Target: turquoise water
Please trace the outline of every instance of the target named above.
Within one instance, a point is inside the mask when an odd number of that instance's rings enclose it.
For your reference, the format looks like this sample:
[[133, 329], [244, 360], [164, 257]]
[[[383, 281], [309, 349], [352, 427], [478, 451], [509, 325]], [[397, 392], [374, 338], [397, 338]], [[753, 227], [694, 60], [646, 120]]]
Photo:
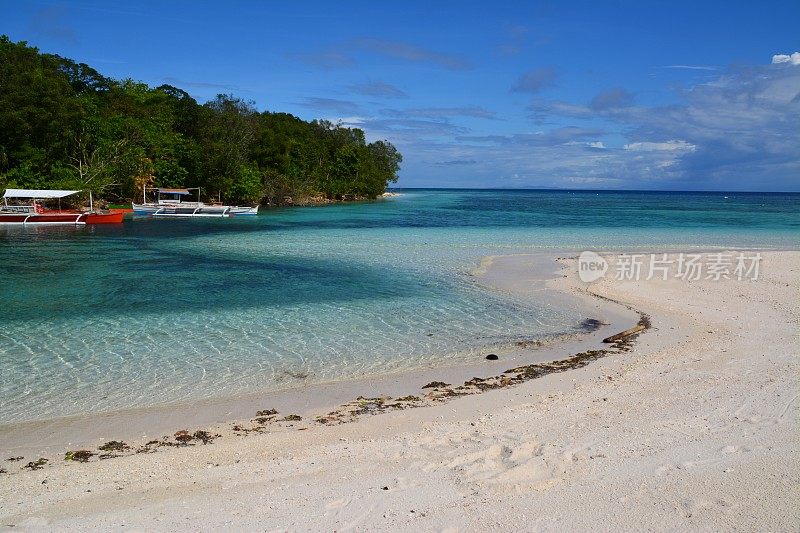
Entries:
[[481, 288], [467, 273], [486, 255], [545, 250], [600, 248], [659, 251], [680, 248], [798, 248], [800, 244], [800, 194], [609, 193], [558, 191], [466, 191], [410, 190], [395, 198], [369, 203], [310, 208], [268, 210], [251, 220], [128, 220], [121, 226], [73, 228], [0, 228], [0, 423], [185, 401], [341, 379], [471, 359], [489, 348], [525, 338], [575, 331], [582, 317], [548, 302], [516, 299]]

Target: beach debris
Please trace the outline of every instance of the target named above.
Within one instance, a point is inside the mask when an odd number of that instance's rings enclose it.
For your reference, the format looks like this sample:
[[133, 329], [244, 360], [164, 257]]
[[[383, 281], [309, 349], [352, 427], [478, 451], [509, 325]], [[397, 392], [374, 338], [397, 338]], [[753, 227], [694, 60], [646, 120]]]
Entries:
[[114, 458], [121, 457], [121, 455], [112, 453], [106, 453], [98, 455], [99, 460], [104, 460]]
[[471, 392], [467, 391], [466, 388], [467, 387], [459, 386], [454, 389], [446, 388], [437, 388], [433, 391], [427, 394], [426, 397], [432, 400], [438, 401], [442, 401], [447, 398], [449, 398], [471, 394]]
[[387, 408], [387, 402], [392, 398], [387, 396], [370, 398], [369, 397], [359, 396], [355, 402], [354, 406], [352, 401], [350, 405], [351, 406], [350, 413], [352, 416], [356, 416], [366, 414], [372, 414], [383, 411]]
[[148, 453], [155, 453], [157, 447], [161, 445], [161, 441], [149, 441], [141, 446], [135, 449], [135, 454]]
[[48, 463], [48, 459], [39, 457], [36, 461], [32, 461], [28, 463], [23, 467], [33, 471], [43, 469], [44, 465]]
[[451, 385], [449, 384], [444, 382], [438, 381], [433, 381], [421, 387], [422, 389], [433, 388], [443, 388], [448, 387]]
[[88, 460], [96, 454], [88, 450], [76, 450], [74, 451], [68, 451], [65, 453], [64, 460], [69, 461], [75, 461], [84, 463], [90, 461]]
[[253, 432], [261, 433], [264, 428], [262, 426], [258, 426], [251, 428], [247, 428], [239, 424], [234, 424], [231, 429], [234, 433], [238, 435], [248, 435]]
[[465, 382], [463, 387], [472, 387], [476, 388], [481, 391], [496, 389], [501, 387], [499, 377], [485, 378], [473, 377], [472, 379]]
[[319, 423], [327, 425], [336, 425], [354, 421], [361, 414], [367, 414], [367, 411], [362, 408], [357, 406], [357, 402], [351, 402], [344, 405], [339, 409], [331, 412], [324, 416], [318, 417], [315, 420]]
[[603, 343], [613, 344], [630, 336], [642, 332], [646, 327], [642, 324], [638, 324], [633, 327], [603, 339]]
[[298, 421], [302, 420], [302, 417], [298, 415], [294, 414], [291, 414], [286, 416], [281, 420], [286, 421]]
[[6, 469], [2, 468], [0, 468], [0, 474], [5, 474], [9, 472]]
[[16, 462], [21, 460], [25, 458], [22, 456], [15, 456], [14, 457], [10, 457], [6, 460], [8, 461], [11, 462]]
[[[125, 443], [121, 441], [111, 440], [98, 447], [99, 450], [107, 452], [118, 451], [125, 451], [131, 448]], [[103, 458], [102, 456], [99, 457]]]
[[390, 396], [372, 397], [368, 397], [360, 396], [355, 399], [359, 402], [378, 403], [384, 403], [392, 398]]
[[383, 486], [381, 490], [387, 491], [389, 490], [388, 486]]
[[500, 359], [499, 358], [496, 354], [489, 354], [484, 358], [487, 360], [495, 361]]
[[321, 415], [317, 416], [314, 420], [318, 423], [328, 425], [342, 424], [352, 420], [352, 418], [348, 420], [344, 419], [345, 414], [343, 413], [333, 411], [327, 415]]
[[194, 439], [199, 440], [205, 445], [211, 443], [216, 438], [221, 435], [216, 434], [212, 434], [206, 431], [202, 430], [197, 430], [192, 435]]
[[603, 339], [604, 343], [612, 344], [616, 348], [622, 351], [629, 351], [631, 342], [641, 332], [652, 327], [649, 315], [643, 313], [639, 313], [640, 319], [634, 327], [624, 331]]
[[412, 395], [407, 396], [401, 397], [396, 399], [397, 402], [418, 402], [423, 400], [420, 397]]
[[260, 410], [255, 413], [258, 418], [254, 420], [259, 424], [264, 425], [273, 421], [278, 412], [276, 409], [267, 409], [263, 410]]
[[173, 435], [176, 441], [184, 445], [188, 444], [193, 438], [189, 433], [188, 430], [180, 430]]

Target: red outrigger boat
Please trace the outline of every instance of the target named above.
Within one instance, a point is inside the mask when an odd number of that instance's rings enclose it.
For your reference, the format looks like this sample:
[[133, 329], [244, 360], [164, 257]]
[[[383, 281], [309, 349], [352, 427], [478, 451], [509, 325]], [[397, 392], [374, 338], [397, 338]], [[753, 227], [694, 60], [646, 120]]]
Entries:
[[[7, 189], [3, 196], [3, 204], [0, 208], [0, 225], [76, 225], [122, 223], [125, 212], [118, 210], [101, 211], [93, 209], [90, 192], [90, 207], [88, 211], [70, 210], [61, 210], [60, 205], [60, 199], [82, 191], [75, 190], [45, 190]], [[44, 208], [43, 201], [59, 199], [59, 206], [57, 210]], [[8, 204], [9, 199], [30, 201], [30, 204]]]

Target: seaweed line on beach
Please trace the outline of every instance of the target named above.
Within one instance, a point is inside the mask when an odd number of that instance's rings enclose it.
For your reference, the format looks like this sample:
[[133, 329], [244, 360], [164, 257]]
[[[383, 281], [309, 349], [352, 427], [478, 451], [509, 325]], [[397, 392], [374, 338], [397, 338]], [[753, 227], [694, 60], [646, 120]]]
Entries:
[[[474, 377], [457, 386], [436, 380], [421, 387], [423, 394], [393, 398], [388, 396], [374, 397], [360, 396], [334, 410], [310, 419], [303, 419], [300, 415], [292, 414], [279, 417], [276, 409], [259, 410], [249, 424], [242, 422], [233, 423], [229, 428], [234, 436], [244, 436], [267, 432], [271, 426], [290, 428], [301, 422], [297, 430], [306, 430], [315, 425], [336, 425], [353, 422], [365, 416], [406, 409], [423, 407], [449, 401], [455, 398], [513, 386], [551, 374], [584, 367], [596, 360], [608, 355], [629, 352], [638, 335], [652, 327], [650, 318], [647, 314], [636, 311], [640, 318], [634, 327], [602, 340], [608, 347], [576, 353], [566, 358], [549, 362], [524, 365], [509, 369], [498, 375], [487, 377]], [[93, 462], [93, 457], [103, 460], [145, 453], [154, 453], [160, 448], [182, 448], [209, 444], [222, 435], [204, 430], [180, 430], [171, 436], [165, 436], [157, 440], [151, 440], [135, 448], [122, 441], [111, 440], [99, 446], [98, 451], [84, 450], [66, 451], [64, 460], [74, 462]], [[26, 464], [22, 469], [39, 470], [51, 463], [44, 457]], [[19, 461], [23, 457], [11, 457], [8, 462]], [[0, 474], [12, 474], [3, 468]]]

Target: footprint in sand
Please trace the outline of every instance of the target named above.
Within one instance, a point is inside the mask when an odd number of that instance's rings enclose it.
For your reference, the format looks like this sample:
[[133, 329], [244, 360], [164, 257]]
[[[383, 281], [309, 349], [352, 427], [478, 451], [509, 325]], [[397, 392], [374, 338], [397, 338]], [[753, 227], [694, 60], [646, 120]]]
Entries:
[[342, 533], [355, 530], [361, 530], [365, 521], [374, 516], [377, 507], [374, 503], [370, 503], [364, 500], [360, 500], [353, 504], [352, 500], [347, 498], [342, 498], [325, 504], [325, 518], [335, 521], [334, 526], [335, 530]]
[[339, 514], [338, 513], [350, 504], [351, 500], [346, 498], [342, 498], [328, 503], [325, 506], [325, 515], [326, 517]]
[[565, 473], [565, 461], [559, 456], [545, 457], [542, 453], [542, 448], [538, 441], [533, 440], [515, 444], [495, 444], [476, 452], [457, 456], [450, 461], [446, 466], [462, 476], [465, 481], [489, 486], [504, 492], [521, 492], [545, 490], [560, 480], [559, 476]]
[[753, 451], [749, 448], [744, 446], [734, 445], [729, 445], [720, 449], [720, 453], [726, 454], [743, 453]]

